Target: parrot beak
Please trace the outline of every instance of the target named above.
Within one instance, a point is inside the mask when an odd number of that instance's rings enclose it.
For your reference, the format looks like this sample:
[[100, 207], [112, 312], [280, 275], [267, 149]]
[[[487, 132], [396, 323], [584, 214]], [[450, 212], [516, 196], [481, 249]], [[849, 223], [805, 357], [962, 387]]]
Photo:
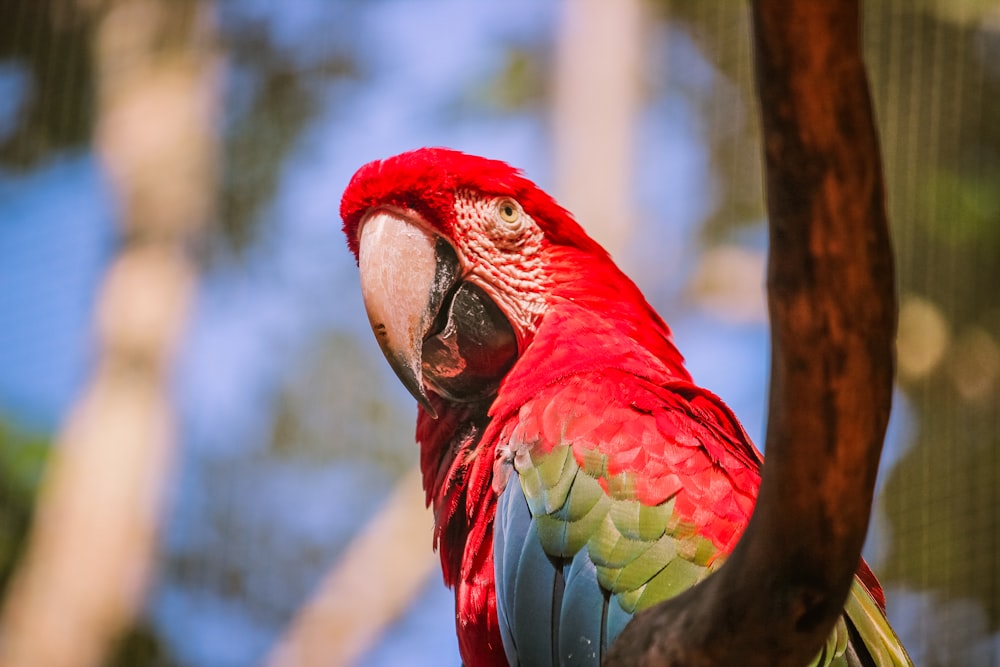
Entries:
[[460, 265], [454, 249], [443, 239], [432, 234], [402, 214], [377, 208], [363, 221], [359, 235], [359, 265], [362, 293], [370, 323], [379, 345], [388, 362], [406, 388], [431, 416], [437, 416], [425, 390], [421, 366], [424, 339], [432, 327], [447, 294], [459, 279]]
[[438, 396], [457, 402], [480, 400], [491, 395], [517, 358], [518, 344], [512, 324], [484, 287], [469, 279], [463, 279], [461, 264], [455, 250], [449, 242], [406, 214], [379, 208], [370, 213], [363, 221], [359, 233], [359, 264], [362, 292], [370, 323], [384, 355], [406, 388], [432, 417], [437, 417], [437, 412], [427, 394], [428, 387]]

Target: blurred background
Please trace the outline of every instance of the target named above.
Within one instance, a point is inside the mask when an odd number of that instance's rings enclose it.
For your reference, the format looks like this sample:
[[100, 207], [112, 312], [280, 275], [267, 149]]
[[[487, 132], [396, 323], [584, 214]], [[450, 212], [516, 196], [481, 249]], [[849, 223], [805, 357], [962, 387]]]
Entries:
[[[46, 464], [74, 433], [66, 422], [108, 364], [118, 320], [94, 312], [113, 297], [106, 275], [121, 251], [163, 237], [192, 259], [191, 285], [160, 375], [171, 416], [154, 506], [159, 526], [146, 593], [106, 664], [223, 667], [263, 664], [330, 571], [416, 462], [413, 402], [394, 379], [368, 330], [352, 258], [340, 233], [339, 196], [360, 164], [423, 145], [443, 145], [508, 161], [555, 195], [609, 249], [672, 327], [695, 378], [729, 402], [759, 444], [763, 439], [769, 350], [763, 280], [767, 247], [747, 14], [744, 3], [651, 0], [534, 2], [264, 0], [116, 0], [0, 0], [0, 589], [8, 588], [25, 548]], [[887, 0], [867, 3], [863, 24], [866, 55], [883, 148], [899, 276], [898, 385], [866, 557], [887, 588], [890, 617], [918, 665], [1000, 665], [1000, 3], [995, 0]], [[178, 61], [205, 100], [192, 182], [209, 203], [189, 209], [184, 233], [167, 235], [144, 213], [123, 152], [142, 148], [165, 127], [152, 112], [122, 137], [110, 81], [164, 43], [142, 39], [149, 16], [128, 6], [157, 8], [175, 35], [197, 34], [192, 53]], [[359, 650], [362, 665], [459, 665], [451, 596], [435, 567], [423, 570], [417, 592]], [[394, 544], [400, 563], [430, 549], [430, 534]], [[138, 297], [156, 309], [161, 297], [152, 287]], [[172, 11], [194, 12], [195, 21], [169, 23]], [[379, 588], [380, 572], [367, 571], [367, 586]]]

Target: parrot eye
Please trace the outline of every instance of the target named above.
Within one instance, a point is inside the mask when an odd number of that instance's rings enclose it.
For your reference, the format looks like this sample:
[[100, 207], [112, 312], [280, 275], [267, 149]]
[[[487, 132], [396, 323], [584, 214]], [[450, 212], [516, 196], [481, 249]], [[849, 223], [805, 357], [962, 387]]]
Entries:
[[519, 206], [513, 200], [507, 199], [503, 199], [498, 202], [497, 208], [500, 216], [503, 221], [509, 224], [513, 224], [517, 222], [520, 216]]
[[525, 239], [525, 235], [532, 227], [532, 220], [516, 200], [506, 197], [499, 197], [487, 205], [493, 209], [484, 211], [489, 219], [487, 223], [492, 240], [498, 249], [515, 250], [521, 247]]

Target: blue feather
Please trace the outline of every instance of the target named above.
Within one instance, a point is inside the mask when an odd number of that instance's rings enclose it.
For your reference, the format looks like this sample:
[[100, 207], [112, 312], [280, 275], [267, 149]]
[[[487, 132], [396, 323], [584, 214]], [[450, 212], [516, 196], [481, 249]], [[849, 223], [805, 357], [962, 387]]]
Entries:
[[601, 659], [604, 611], [607, 596], [598, 584], [596, 568], [585, 548], [573, 558], [566, 575], [566, 586], [560, 618], [560, 632], [559, 653], [561, 665], [588, 666], [598, 667]]

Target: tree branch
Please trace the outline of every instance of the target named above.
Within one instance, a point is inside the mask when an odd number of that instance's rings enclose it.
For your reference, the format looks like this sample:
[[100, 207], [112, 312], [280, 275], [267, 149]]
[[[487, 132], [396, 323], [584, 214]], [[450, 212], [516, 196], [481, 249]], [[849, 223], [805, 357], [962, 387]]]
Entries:
[[867, 528], [876, 473], [891, 402], [895, 316], [894, 274], [878, 145], [860, 47], [858, 1], [754, 0], [752, 6], [757, 87], [761, 108], [771, 249], [768, 284], [773, 346], [766, 463], [757, 507], [744, 536], [725, 566], [716, 575], [682, 595], [637, 616], [616, 641], [606, 665], [802, 665], [814, 658], [839, 615], [856, 569]]

